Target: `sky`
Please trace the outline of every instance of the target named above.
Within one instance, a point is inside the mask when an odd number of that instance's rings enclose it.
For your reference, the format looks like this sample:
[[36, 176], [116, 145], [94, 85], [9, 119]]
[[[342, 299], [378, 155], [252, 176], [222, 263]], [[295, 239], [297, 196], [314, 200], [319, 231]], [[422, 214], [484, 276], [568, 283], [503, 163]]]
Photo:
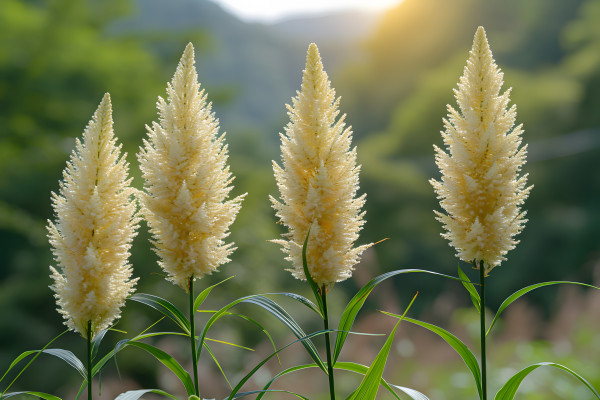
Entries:
[[238, 16], [238, 17], [247, 21], [258, 22], [273, 22], [294, 15], [305, 15], [336, 11], [347, 9], [356, 9], [376, 11], [384, 10], [397, 4], [402, 0], [211, 0], [217, 3], [221, 4], [224, 8]]

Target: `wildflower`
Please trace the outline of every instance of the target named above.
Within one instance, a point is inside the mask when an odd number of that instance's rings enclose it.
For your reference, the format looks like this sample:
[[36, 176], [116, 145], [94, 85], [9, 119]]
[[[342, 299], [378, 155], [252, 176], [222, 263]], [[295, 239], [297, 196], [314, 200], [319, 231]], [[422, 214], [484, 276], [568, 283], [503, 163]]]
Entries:
[[365, 194], [357, 198], [359, 168], [356, 164], [356, 148], [351, 148], [352, 133], [350, 128], [345, 128], [344, 115], [337, 120], [339, 100], [331, 87], [315, 43], [309, 46], [301, 88], [288, 110], [290, 122], [285, 129], [285, 135], [280, 133], [283, 168], [273, 161], [274, 172], [281, 197], [281, 202], [271, 197], [271, 202], [280, 220], [289, 230], [284, 239], [272, 241], [281, 245], [286, 258], [293, 263], [292, 275], [299, 279], [305, 279], [302, 260], [302, 247], [310, 227], [310, 236], [307, 248], [307, 263], [312, 278], [320, 286], [342, 281], [351, 276], [353, 268], [362, 253], [370, 244], [352, 248], [364, 223], [361, 209], [365, 202]]
[[[135, 236], [139, 220], [128, 173], [128, 164], [125, 160], [125, 155], [120, 156], [121, 146], [117, 146], [114, 135], [110, 96], [106, 93], [83, 134], [83, 141], [77, 140], [76, 147], [63, 173], [64, 179], [60, 184], [59, 194], [52, 193], [52, 201], [57, 222], [48, 221], [49, 240], [56, 262], [61, 268], [62, 274], [50, 266], [54, 283], [51, 287], [55, 292], [60, 314], [64, 315], [66, 325], [88, 339], [111, 325], [120, 315], [120, 310], [128, 296], [133, 292], [137, 279], [131, 279], [132, 270], [128, 262], [132, 240]], [[91, 320], [92, 331], [88, 332], [88, 324]]]
[[167, 101], [160, 97], [157, 103], [160, 121], [147, 128], [148, 137], [138, 155], [146, 192], [141, 194], [142, 212], [150, 227], [155, 251], [160, 259], [159, 264], [168, 275], [168, 279], [188, 292], [189, 281], [213, 273], [219, 265], [229, 261], [228, 257], [234, 250], [232, 243], [227, 244], [223, 241], [229, 234], [228, 229], [240, 209], [243, 195], [230, 200], [226, 200], [231, 190], [232, 175], [227, 164], [227, 147], [224, 143], [224, 135], [218, 135], [219, 126], [200, 86], [194, 64], [194, 49], [190, 42], [185, 50], [172, 80], [167, 88]]
[[500, 90], [503, 83], [503, 75], [495, 63], [483, 28], [478, 27], [468, 61], [455, 93], [459, 111], [448, 105], [449, 117], [443, 121], [445, 129], [442, 133], [446, 151], [435, 146], [437, 164], [442, 174], [441, 182], [434, 179], [430, 181], [436, 192], [441, 206], [446, 213], [435, 211], [438, 220], [443, 223], [446, 231], [442, 236], [450, 241], [460, 259], [469, 262], [485, 262], [485, 275], [504, 260], [506, 254], [519, 242], [513, 238], [523, 229], [525, 222], [525, 211], [520, 210], [532, 187], [526, 187], [527, 175], [518, 176], [525, 161], [527, 145], [521, 146], [522, 125], [514, 126], [516, 115], [516, 105], [508, 108], [510, 89], [500, 95]]

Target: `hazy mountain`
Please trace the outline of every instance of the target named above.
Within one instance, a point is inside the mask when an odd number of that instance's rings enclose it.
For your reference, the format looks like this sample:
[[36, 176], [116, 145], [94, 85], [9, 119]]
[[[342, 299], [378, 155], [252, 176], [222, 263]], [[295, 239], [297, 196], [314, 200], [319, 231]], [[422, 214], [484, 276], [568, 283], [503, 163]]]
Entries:
[[233, 131], [243, 132], [262, 131], [279, 141], [276, 134], [287, 120], [285, 106], [299, 87], [307, 47], [310, 42], [318, 43], [327, 70], [334, 76], [338, 67], [350, 60], [359, 57], [359, 45], [375, 24], [376, 16], [368, 13], [350, 12], [288, 19], [270, 25], [244, 22], [209, 0], [135, 0], [133, 12], [127, 17], [115, 23], [111, 29], [116, 34], [144, 32], [148, 38], [150, 45], [165, 58], [170, 58], [170, 75], [175, 69], [175, 64], [187, 41], [192, 41], [196, 47], [197, 65], [201, 82], [207, 88], [209, 98], [215, 101], [215, 110], [225, 129], [230, 132], [230, 139]]

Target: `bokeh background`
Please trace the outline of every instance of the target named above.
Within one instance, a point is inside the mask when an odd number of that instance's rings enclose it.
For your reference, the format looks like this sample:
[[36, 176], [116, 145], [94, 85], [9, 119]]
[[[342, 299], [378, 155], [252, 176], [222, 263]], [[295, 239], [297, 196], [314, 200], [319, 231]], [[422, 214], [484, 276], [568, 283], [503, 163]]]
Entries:
[[[163, 95], [185, 45], [191, 41], [196, 49], [198, 73], [229, 143], [231, 168], [236, 177], [233, 195], [249, 192], [230, 234], [237, 247], [231, 262], [197, 286], [210, 285], [235, 274], [235, 278], [213, 291], [206, 307], [215, 309], [238, 297], [254, 293], [292, 291], [309, 296], [307, 284], [292, 279], [278, 246], [267, 241], [282, 234], [267, 197], [277, 193], [270, 160], [279, 160], [279, 134], [288, 120], [285, 105], [299, 88], [307, 44], [317, 42], [333, 86], [342, 97], [341, 108], [353, 128], [361, 169], [361, 192], [367, 193], [366, 221], [360, 243], [386, 240], [368, 251], [352, 279], [337, 285], [331, 297], [334, 321], [356, 289], [378, 274], [400, 268], [422, 268], [455, 275], [458, 262], [431, 211], [439, 208], [428, 180], [437, 176], [432, 145], [442, 145], [439, 132], [478, 25], [485, 26], [495, 59], [505, 74], [505, 89], [510, 86], [530, 151], [525, 171], [534, 187], [526, 206], [529, 219], [518, 246], [488, 279], [490, 315], [509, 294], [526, 285], [547, 280], [572, 280], [597, 284], [600, 279], [600, 0], [404, 0], [384, 13], [340, 12], [260, 23], [243, 21], [208, 0], [1, 0], [0, 5], [0, 279], [0, 374], [24, 350], [40, 348], [64, 329], [51, 292], [48, 266], [53, 264], [45, 233], [46, 219], [53, 218], [49, 193], [56, 191], [64, 164], [105, 91], [112, 95], [116, 133], [128, 154], [135, 187], [142, 185], [135, 155], [146, 133], [144, 126], [157, 119], [155, 101]], [[550, 287], [533, 292], [510, 308], [490, 340], [491, 389], [498, 388], [512, 373], [534, 362], [557, 361], [575, 369], [600, 388], [600, 297], [587, 289]], [[418, 290], [419, 296], [410, 314], [450, 329], [477, 350], [477, 317], [461, 284], [441, 279], [414, 275], [395, 278], [378, 287], [360, 315], [354, 330], [387, 334], [395, 322], [377, 313], [378, 309], [400, 313]], [[423, 330], [402, 324], [384, 376], [394, 383], [421, 390], [433, 400], [476, 398], [472, 379], [456, 354], [442, 340]], [[121, 378], [112, 362], [102, 378], [102, 398], [111, 399], [124, 390], [153, 386], [180, 393], [169, 372], [137, 349], [126, 349], [118, 359]], [[255, 347], [255, 353], [215, 345], [215, 351], [233, 384], [270, 351], [261, 332], [236, 320], [220, 323], [211, 336]], [[177, 287], [165, 282], [148, 243], [147, 228], [143, 225], [133, 247], [132, 262], [141, 292], [158, 294], [183, 307], [187, 298]], [[45, 391], [72, 399], [81, 378], [59, 360], [42, 356], [13, 388]], [[557, 371], [538, 371], [523, 383], [520, 399], [591, 399], [579, 382]], [[140, 332], [159, 317], [139, 304], [129, 302], [117, 327], [129, 333], [108, 335], [102, 351], [108, 351], [116, 341]], [[351, 337], [341, 358], [369, 364], [385, 338]], [[210, 358], [203, 356], [200, 366], [205, 397], [224, 398], [228, 385]], [[281, 383], [317, 400], [325, 393], [326, 381], [322, 374], [303, 372]], [[242, 309], [265, 322], [281, 347], [293, 338], [266, 313], [247, 307]], [[307, 331], [319, 328], [319, 323], [305, 311], [281, 299]], [[187, 342], [172, 339], [154, 342], [175, 354], [186, 366]], [[70, 332], [56, 344], [83, 357], [85, 341]], [[299, 346], [284, 354], [283, 364], [309, 361]], [[275, 362], [260, 372], [250, 384], [258, 385], [281, 368]], [[340, 393], [350, 392], [360, 377], [340, 374]], [[468, 263], [461, 267], [476, 278]]]

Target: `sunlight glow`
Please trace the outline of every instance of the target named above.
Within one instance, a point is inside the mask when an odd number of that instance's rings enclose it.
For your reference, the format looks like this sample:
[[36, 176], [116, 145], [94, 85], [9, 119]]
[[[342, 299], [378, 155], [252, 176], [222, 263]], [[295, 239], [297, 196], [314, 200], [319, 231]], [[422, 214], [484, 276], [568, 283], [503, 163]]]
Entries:
[[292, 16], [297, 15], [307, 15], [324, 13], [345, 10], [383, 11], [396, 5], [403, 0], [313, 0], [291, 1], [281, 0], [277, 1], [269, 0], [254, 0], [250, 1], [242, 0], [212, 0], [239, 17], [247, 21], [260, 22], [272, 22]]

